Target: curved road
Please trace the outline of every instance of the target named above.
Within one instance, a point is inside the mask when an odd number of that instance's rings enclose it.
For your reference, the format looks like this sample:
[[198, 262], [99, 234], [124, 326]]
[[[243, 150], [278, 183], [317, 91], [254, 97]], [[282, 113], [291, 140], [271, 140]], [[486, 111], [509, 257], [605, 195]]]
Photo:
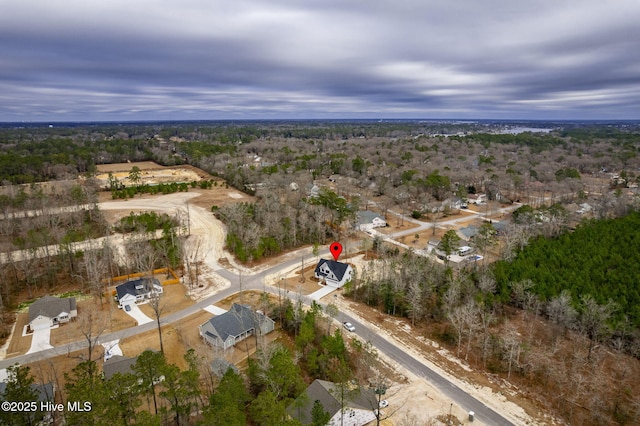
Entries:
[[[474, 411], [478, 421], [489, 425], [515, 425], [512, 422], [451, 382], [441, 375], [410, 355], [397, 344], [382, 337], [368, 329], [366, 325], [345, 313], [341, 312], [338, 319], [342, 322], [347, 320], [356, 326], [356, 334], [368, 341], [381, 352], [416, 375], [424, 378], [459, 405], [465, 411]], [[264, 281], [267, 276], [272, 275], [293, 267], [300, 262], [301, 258], [297, 257], [255, 274], [242, 276], [242, 282], [239, 275], [222, 268], [216, 269], [216, 273], [230, 282], [230, 286], [203, 300], [182, 310], [166, 316], [161, 319], [161, 324], [165, 325], [177, 322], [191, 315], [201, 311], [204, 307], [214, 304], [228, 297], [245, 290], [263, 290], [274, 294], [278, 293], [277, 289], [266, 285]], [[73, 352], [87, 348], [89, 344], [85, 339], [38, 352], [0, 360], [0, 370], [16, 363], [25, 364]], [[98, 340], [98, 344], [128, 337], [156, 329], [156, 323], [152, 322], [100, 336]], [[156, 199], [154, 209], [160, 209], [158, 204], [162, 203], [167, 210], [174, 209], [178, 207], [165, 204]], [[304, 304], [311, 304], [310, 298], [304, 296], [300, 298]]]

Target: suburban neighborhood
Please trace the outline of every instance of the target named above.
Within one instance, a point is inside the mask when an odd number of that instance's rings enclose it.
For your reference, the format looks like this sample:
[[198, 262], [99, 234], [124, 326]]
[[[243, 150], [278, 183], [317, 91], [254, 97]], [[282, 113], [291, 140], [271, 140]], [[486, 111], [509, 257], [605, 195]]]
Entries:
[[[589, 413], [598, 413], [601, 424], [621, 416], [606, 402], [591, 406], [586, 387], [608, 402], [620, 384], [635, 390], [635, 307], [633, 290], [620, 291], [613, 283], [627, 283], [633, 268], [637, 197], [634, 174], [620, 172], [617, 179], [597, 165], [577, 166], [578, 159], [544, 135], [508, 138], [476, 130], [450, 136], [405, 133], [404, 124], [393, 130], [403, 137], [361, 136], [359, 127], [348, 127], [356, 136], [273, 137], [272, 144], [259, 144], [260, 138], [215, 146], [222, 151], [207, 156], [216, 175], [198, 167], [209, 144], [191, 141], [188, 135], [150, 131], [138, 142], [171, 166], [150, 161], [97, 164], [96, 170], [55, 186], [25, 186], [0, 194], [2, 245], [0, 260], [6, 278], [0, 291], [5, 342], [0, 350], [0, 399], [17, 398], [16, 388], [32, 398], [57, 404], [91, 398], [92, 412], [43, 410], [33, 418], [44, 424], [81, 424], [116, 419], [128, 424], [162, 424], [337, 425], [544, 424], [590, 424]], [[634, 392], [616, 394], [625, 419], [635, 418]], [[540, 161], [524, 170], [514, 158], [527, 154]], [[570, 162], [551, 169], [554, 159], [539, 160], [550, 152]], [[34, 420], [12, 415], [0, 420], [10, 425]], [[587, 145], [605, 156], [607, 143]], [[358, 147], [353, 156], [345, 152], [346, 140]], [[607, 377], [593, 373], [604, 364]], [[552, 137], [574, 143], [557, 131]], [[580, 376], [585, 384], [566, 382]]]

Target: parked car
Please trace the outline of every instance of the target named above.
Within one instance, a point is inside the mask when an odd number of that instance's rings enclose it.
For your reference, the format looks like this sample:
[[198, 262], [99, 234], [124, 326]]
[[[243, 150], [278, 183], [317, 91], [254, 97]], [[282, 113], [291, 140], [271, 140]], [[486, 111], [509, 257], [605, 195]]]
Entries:
[[381, 402], [380, 400], [379, 407], [382, 408], [386, 408], [389, 404], [387, 400], [382, 400]]
[[131, 310], [131, 306], [129, 305], [125, 305], [124, 309], [126, 310], [124, 311], [130, 312]]
[[350, 332], [354, 332], [355, 331], [355, 327], [349, 322], [345, 322], [344, 321], [343, 326], [346, 330]]

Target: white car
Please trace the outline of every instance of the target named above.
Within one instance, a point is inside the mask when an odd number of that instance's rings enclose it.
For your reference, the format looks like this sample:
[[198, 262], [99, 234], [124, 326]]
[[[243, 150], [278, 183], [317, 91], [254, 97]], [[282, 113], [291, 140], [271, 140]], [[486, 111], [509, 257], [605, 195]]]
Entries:
[[355, 331], [355, 327], [349, 322], [345, 322], [344, 321], [343, 326], [347, 331], [353, 332]]
[[389, 404], [387, 400], [382, 400], [381, 402], [380, 400], [379, 407], [382, 408], [386, 408]]

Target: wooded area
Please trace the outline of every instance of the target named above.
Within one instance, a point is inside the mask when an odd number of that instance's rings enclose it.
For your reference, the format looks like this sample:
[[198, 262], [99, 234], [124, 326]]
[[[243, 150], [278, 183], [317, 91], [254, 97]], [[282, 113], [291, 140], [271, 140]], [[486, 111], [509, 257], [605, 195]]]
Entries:
[[[552, 129], [549, 133], [498, 134], [505, 124], [436, 122], [313, 122], [167, 123], [93, 126], [0, 128], [0, 233], [6, 261], [1, 266], [0, 310], [6, 319], [0, 337], [9, 335], [12, 311], [21, 302], [56, 289], [81, 289], [99, 298], [104, 297], [104, 277], [168, 266], [180, 268], [183, 260], [180, 219], [150, 212], [126, 217], [112, 228], [97, 208], [98, 185], [93, 178], [96, 164], [148, 160], [164, 165], [191, 164], [225, 180], [225, 184], [257, 197], [255, 201], [212, 206], [212, 213], [226, 225], [226, 248], [241, 262], [251, 263], [297, 247], [324, 244], [338, 238], [366, 252], [369, 260], [344, 290], [353, 301], [375, 307], [383, 314], [406, 318], [419, 336], [437, 341], [471, 367], [518, 387], [538, 406], [548, 408], [569, 424], [635, 424], [640, 417], [639, 388], [634, 379], [640, 376], [639, 238], [640, 128], [634, 124], [602, 126], [565, 123], [536, 123]], [[68, 395], [87, 392], [96, 400], [95, 423], [124, 418], [104, 396], [116, 393], [127, 414], [142, 424], [189, 423], [190, 414], [199, 412], [208, 425], [227, 419], [233, 424], [285, 424], [284, 409], [308, 382], [316, 378], [363, 381], [370, 372], [362, 363], [369, 349], [346, 343], [340, 331], [331, 330], [331, 311], [321, 312], [317, 306], [307, 312], [288, 303], [272, 308], [291, 338], [278, 346], [261, 348], [243, 373], [212, 380], [200, 366], [181, 371], [177, 366], [161, 365], [165, 379], [153, 396], [134, 386], [135, 377], [123, 378], [118, 384], [98, 381], [92, 364], [82, 363], [69, 377]], [[494, 264], [477, 262], [455, 267], [447, 259], [460, 246], [460, 238], [453, 229], [444, 229], [440, 247], [445, 253], [444, 264], [355, 231], [355, 213], [369, 208], [388, 220], [403, 221], [410, 216], [430, 222], [435, 230], [456, 200], [483, 194], [488, 202], [474, 206], [485, 217], [473, 244], [478, 250], [500, 259]], [[194, 189], [223, 182], [210, 181], [111, 188], [113, 198], [129, 198]], [[121, 231], [129, 238], [125, 255], [119, 257], [108, 244], [88, 242]], [[135, 234], [163, 230], [161, 238], [150, 242], [136, 241]], [[522, 203], [510, 216], [499, 209]], [[161, 398], [157, 415], [148, 401]], [[38, 254], [22, 260], [14, 250]], [[64, 180], [51, 187], [34, 182]], [[493, 226], [495, 217], [505, 225], [499, 232]], [[58, 243], [62, 251], [56, 254], [48, 248]], [[84, 240], [89, 247], [77, 249]]]

